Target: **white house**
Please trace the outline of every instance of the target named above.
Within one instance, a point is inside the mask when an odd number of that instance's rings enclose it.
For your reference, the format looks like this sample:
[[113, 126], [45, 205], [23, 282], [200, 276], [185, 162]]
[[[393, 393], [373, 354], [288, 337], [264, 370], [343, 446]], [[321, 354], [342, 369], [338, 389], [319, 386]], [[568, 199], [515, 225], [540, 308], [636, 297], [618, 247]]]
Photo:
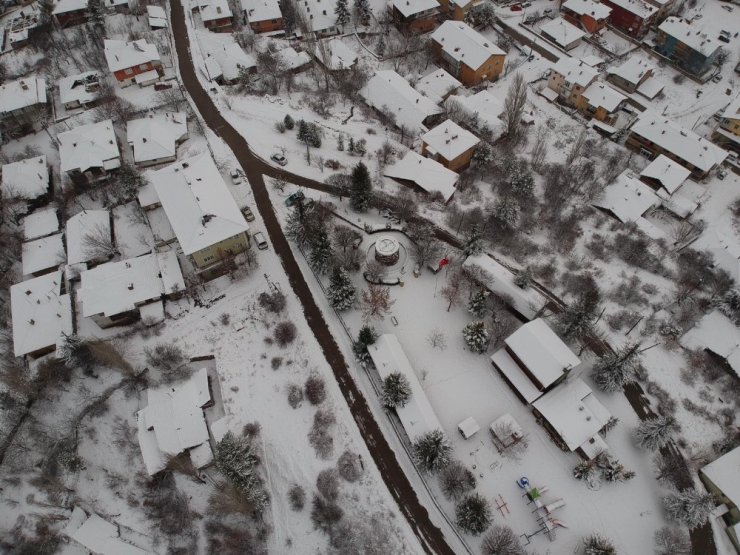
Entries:
[[148, 20], [149, 25], [152, 30], [160, 29], [168, 27], [167, 15], [164, 9], [160, 6], [150, 5], [146, 5]]
[[417, 81], [414, 87], [419, 92], [436, 103], [440, 104], [457, 91], [463, 84], [444, 69], [439, 68], [431, 72]]
[[600, 197], [592, 202], [593, 206], [602, 209], [623, 223], [636, 222], [650, 209], [661, 204], [661, 200], [652, 189], [632, 175], [630, 171], [626, 170], [611, 184], [606, 187]]
[[57, 269], [64, 263], [66, 258], [62, 233], [59, 233], [22, 243], [22, 270], [24, 276], [37, 276], [45, 274]]
[[661, 154], [652, 161], [640, 174], [641, 180], [656, 189], [662, 188], [670, 195], [676, 192], [692, 173], [688, 169], [664, 155]]
[[55, 350], [57, 344], [64, 334], [68, 335], [73, 333], [72, 309], [70, 296], [63, 292], [64, 284], [61, 271], [52, 273], [16, 284], [10, 287], [14, 350], [15, 357], [26, 356], [37, 357]]
[[324, 45], [328, 59], [324, 60], [320, 55], [317, 60], [326, 66], [330, 71], [339, 71], [351, 69], [357, 61], [358, 57], [357, 53], [346, 45], [341, 38], [332, 38], [324, 40]]
[[48, 200], [50, 186], [49, 171], [46, 154], [3, 165], [1, 169], [2, 173], [1, 189], [3, 202], [14, 200], [28, 201], [33, 206], [40, 205]]
[[205, 36], [200, 39], [202, 43], [202, 47], [206, 57], [206, 65], [207, 77], [218, 82], [222, 82], [227, 84], [235, 82], [240, 76], [241, 70], [250, 70], [256, 67], [256, 59], [252, 56], [244, 51], [236, 42], [225, 42], [219, 37], [213, 37]]
[[679, 343], [685, 348], [695, 350], [707, 350], [726, 362], [729, 367], [740, 377], [740, 329], [726, 316], [716, 309], [701, 317], [703, 318], [679, 339]]
[[101, 74], [96, 71], [89, 71], [63, 78], [58, 81], [60, 100], [64, 107], [69, 110], [87, 106], [93, 104], [100, 96], [100, 86]]
[[88, 265], [93, 265], [107, 260], [112, 257], [112, 253], [106, 252], [107, 243], [113, 244], [109, 212], [105, 210], [83, 210], [66, 221], [66, 234], [68, 249], [68, 264], [73, 265], [84, 263]]
[[504, 128], [504, 124], [500, 117], [504, 111], [504, 107], [501, 100], [488, 90], [482, 90], [470, 96], [453, 95], [448, 98], [445, 105], [449, 109], [456, 104], [460, 106], [471, 116], [477, 117], [478, 121], [488, 127], [491, 131], [494, 140], [502, 135]]
[[177, 147], [188, 138], [187, 117], [184, 112], [167, 112], [155, 114], [151, 113], [144, 117], [127, 122], [127, 141], [132, 149], [134, 162], [139, 167], [143, 167], [172, 162], [177, 159]]
[[456, 190], [455, 186], [460, 176], [455, 172], [446, 168], [437, 162], [412, 151], [408, 151], [404, 157], [395, 163], [384, 168], [384, 175], [402, 182], [412, 184], [428, 194], [440, 194], [445, 204], [450, 201]]
[[110, 172], [120, 167], [121, 159], [118, 143], [111, 120], [105, 120], [97, 123], [82, 125], [58, 135], [60, 162], [60, 170], [67, 174], [76, 185], [84, 185], [107, 178]]
[[564, 50], [571, 50], [580, 44], [582, 39], [587, 33], [562, 18], [556, 18], [544, 24], [540, 27], [541, 34], [553, 41]]
[[121, 537], [118, 525], [112, 523], [93, 513], [88, 516], [81, 508], [75, 507], [69, 520], [63, 531], [65, 535], [76, 542], [88, 552], [97, 555], [146, 555], [150, 552], [135, 545]]
[[297, 4], [299, 8], [302, 12], [306, 22], [314, 33], [319, 36], [327, 36], [336, 34], [338, 30], [336, 23], [335, 5], [321, 0], [303, 0]]
[[143, 39], [130, 42], [119, 40], [105, 39], [104, 44], [104, 52], [109, 69], [119, 83], [124, 86], [133, 84], [139, 75], [146, 75], [153, 71], [159, 75], [162, 70], [162, 64], [157, 47]]
[[39, 78], [24, 78], [13, 81], [6, 82], [0, 85], [0, 133], [5, 136], [11, 136], [20, 135], [25, 131], [32, 129], [37, 118], [38, 111], [46, 112], [49, 108], [47, 100], [46, 80]]
[[54, 234], [58, 232], [60, 228], [59, 221], [56, 209], [52, 208], [37, 210], [23, 218], [22, 222], [25, 242]]
[[735, 549], [740, 553], [740, 481], [738, 477], [740, 473], [740, 446], [738, 446], [702, 468], [699, 475], [706, 486], [708, 491], [714, 495], [718, 508], [712, 516], [717, 518], [716, 523], [720, 529], [724, 528]]

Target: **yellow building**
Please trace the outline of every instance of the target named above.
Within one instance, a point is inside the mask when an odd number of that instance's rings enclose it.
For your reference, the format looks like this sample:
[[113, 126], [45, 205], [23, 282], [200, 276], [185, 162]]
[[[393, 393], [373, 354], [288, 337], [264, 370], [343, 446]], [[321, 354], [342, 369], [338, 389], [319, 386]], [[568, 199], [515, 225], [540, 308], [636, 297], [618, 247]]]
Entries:
[[583, 94], [590, 84], [594, 82], [598, 75], [598, 71], [579, 60], [565, 57], [562, 57], [552, 66], [548, 80], [548, 87], [556, 92], [561, 101], [583, 111], [587, 109], [588, 103]]
[[713, 134], [713, 141], [725, 147], [740, 153], [740, 95], [721, 113], [718, 127]]

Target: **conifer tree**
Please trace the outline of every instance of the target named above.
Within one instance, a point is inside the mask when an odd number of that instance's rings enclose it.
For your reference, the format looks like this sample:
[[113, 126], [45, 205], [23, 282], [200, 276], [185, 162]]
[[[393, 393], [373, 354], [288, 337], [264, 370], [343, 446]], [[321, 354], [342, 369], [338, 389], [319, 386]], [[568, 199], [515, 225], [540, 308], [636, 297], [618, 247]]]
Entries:
[[474, 321], [465, 326], [462, 333], [465, 341], [469, 349], [473, 352], [479, 354], [483, 353], [487, 349], [489, 338], [489, 333], [483, 321]]
[[463, 247], [463, 251], [466, 256], [474, 256], [482, 253], [485, 247], [481, 231], [477, 224], [473, 224], [470, 228], [466, 235], [465, 243]]
[[705, 524], [711, 512], [714, 508], [714, 500], [711, 494], [691, 488], [675, 493], [671, 494], [663, 498], [663, 503], [666, 513], [669, 518], [687, 526], [690, 530], [696, 528]]
[[656, 418], [645, 420], [640, 423], [635, 432], [636, 439], [639, 446], [653, 451], [658, 450], [669, 442], [679, 429], [678, 424], [674, 418], [670, 416], [661, 416]]
[[461, 501], [456, 508], [456, 525], [464, 531], [476, 536], [481, 534], [490, 526], [491, 518], [491, 512], [489, 503], [485, 498], [478, 494], [472, 494]]
[[487, 310], [487, 300], [491, 293], [488, 290], [481, 288], [469, 299], [467, 307], [469, 312], [478, 318], [482, 318], [485, 314]]
[[286, 114], [283, 121], [284, 124], [286, 129], [290, 130], [294, 129], [295, 125], [295, 121], [294, 120], [290, 114]]
[[353, 169], [351, 178], [352, 184], [350, 194], [350, 205], [352, 209], [358, 212], [365, 212], [370, 203], [372, 192], [372, 186], [369, 172], [364, 163], [360, 162]]
[[592, 288], [583, 292], [576, 301], [567, 306], [558, 316], [558, 323], [561, 335], [566, 339], [580, 339], [591, 333], [598, 314], [600, 299], [600, 294], [597, 288]]
[[378, 335], [374, 328], [368, 325], [364, 325], [360, 330], [358, 337], [353, 346], [353, 351], [357, 359], [361, 362], [368, 362], [370, 357], [369, 357], [367, 349], [368, 345], [374, 344], [377, 339]]
[[639, 350], [640, 346], [639, 344], [628, 344], [616, 352], [608, 354], [602, 358], [594, 365], [594, 381], [601, 390], [607, 392], [615, 392], [621, 390], [625, 384], [635, 381], [641, 357]]
[[428, 472], [436, 472], [449, 464], [452, 451], [452, 445], [441, 430], [434, 430], [421, 435], [413, 444], [413, 451], [415, 462], [424, 470]]
[[100, 32], [105, 32], [105, 23], [104, 19], [105, 17], [101, 0], [88, 0], [87, 5], [87, 11], [88, 11], [90, 20], [95, 28]]
[[383, 405], [389, 408], [395, 408], [399, 406], [404, 407], [410, 398], [412, 393], [410, 384], [407, 378], [399, 372], [394, 372], [386, 377], [383, 383], [382, 399]]
[[342, 28], [350, 21], [350, 14], [348, 6], [347, 0], [337, 0], [334, 12], [336, 16], [336, 24]]
[[325, 274], [331, 266], [333, 255], [332, 246], [327, 232], [325, 228], [321, 227], [312, 242], [312, 248], [309, 261], [313, 269], [320, 274]]
[[354, 5], [356, 20], [359, 25], [367, 26], [370, 22], [371, 13], [369, 5], [368, 0], [355, 0]]
[[245, 495], [253, 505], [257, 512], [261, 512], [267, 504], [269, 499], [257, 470], [259, 460], [253, 452], [251, 444], [245, 438], [237, 438], [232, 432], [228, 432], [216, 446], [215, 462], [218, 468], [234, 486], [238, 490]]
[[329, 301], [332, 307], [341, 311], [351, 308], [356, 299], [356, 290], [347, 271], [337, 265], [333, 271], [330, 281], [328, 292]]

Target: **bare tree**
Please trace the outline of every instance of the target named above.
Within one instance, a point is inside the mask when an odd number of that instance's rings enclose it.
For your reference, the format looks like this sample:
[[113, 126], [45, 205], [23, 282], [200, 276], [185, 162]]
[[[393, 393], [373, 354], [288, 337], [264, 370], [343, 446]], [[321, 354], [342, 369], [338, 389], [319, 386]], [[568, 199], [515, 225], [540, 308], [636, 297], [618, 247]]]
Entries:
[[385, 315], [389, 314], [395, 301], [390, 298], [390, 288], [370, 283], [368, 289], [362, 292], [362, 298], [360, 302], [360, 308], [363, 314], [364, 321], [368, 321], [374, 319], [384, 319]]
[[81, 242], [83, 251], [85, 255], [93, 259], [102, 259], [114, 257], [119, 254], [119, 250], [114, 243], [110, 228], [102, 224], [97, 224], [90, 229], [82, 238]]
[[442, 288], [441, 293], [444, 299], [448, 301], [447, 313], [449, 312], [453, 305], [456, 304], [459, 300], [463, 284], [464, 283], [460, 272], [457, 271], [450, 273], [447, 279], [447, 284]]
[[527, 85], [522, 74], [517, 72], [510, 84], [504, 104], [504, 111], [502, 116], [505, 126], [507, 137], [511, 144], [517, 144], [521, 138], [522, 132], [521, 118], [527, 99]]
[[567, 168], [579, 157], [580, 157], [584, 147], [586, 138], [587, 129], [584, 127], [580, 131], [567, 156], [565, 164]]
[[547, 140], [549, 133], [549, 129], [543, 125], [540, 125], [537, 130], [535, 141], [531, 154], [531, 166], [534, 171], [539, 171], [546, 158], [548, 150]]

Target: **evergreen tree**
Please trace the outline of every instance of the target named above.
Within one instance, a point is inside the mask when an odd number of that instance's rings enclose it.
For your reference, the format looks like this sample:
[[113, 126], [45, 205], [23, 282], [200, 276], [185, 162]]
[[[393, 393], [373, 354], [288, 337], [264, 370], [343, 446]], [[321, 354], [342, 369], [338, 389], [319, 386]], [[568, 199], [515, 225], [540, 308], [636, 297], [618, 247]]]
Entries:
[[740, 290], [732, 288], [728, 290], [720, 299], [716, 304], [717, 307], [720, 312], [729, 318], [736, 324], [740, 324]]
[[466, 234], [465, 243], [463, 247], [463, 252], [467, 258], [467, 256], [475, 256], [481, 254], [485, 247], [485, 245], [480, 228], [477, 224], [473, 224]]
[[470, 298], [468, 302], [467, 308], [469, 312], [478, 318], [483, 318], [487, 310], [487, 300], [491, 293], [488, 290], [481, 288], [472, 296]]
[[91, 349], [87, 341], [75, 334], [65, 335], [59, 349], [57, 351], [57, 355], [68, 369], [80, 368], [83, 372], [88, 373], [92, 368], [95, 362], [95, 358]]
[[351, 175], [352, 185], [350, 193], [350, 205], [352, 209], [358, 212], [365, 212], [369, 206], [372, 194], [372, 186], [369, 172], [364, 163], [359, 162], [354, 168]]
[[336, 24], [343, 28], [350, 20], [350, 14], [348, 6], [347, 0], [337, 0], [334, 12], [336, 16]]
[[310, 164], [310, 147], [319, 148], [321, 145], [321, 132], [316, 124], [307, 122], [301, 118], [298, 123], [297, 138], [306, 145], [307, 153], [307, 160]]
[[327, 293], [331, 306], [336, 309], [341, 311], [346, 310], [352, 307], [356, 298], [356, 290], [349, 275], [346, 270], [336, 265], [333, 271]]
[[478, 494], [472, 494], [461, 501], [456, 508], [456, 523], [459, 528], [466, 532], [476, 536], [482, 534], [490, 526], [491, 518], [491, 512], [489, 503], [485, 498]]
[[595, 459], [589, 459], [591, 460], [580, 461], [575, 467], [573, 471], [573, 475], [575, 479], [583, 481], [589, 484], [594, 484], [597, 478], [598, 470]]
[[228, 432], [216, 446], [215, 460], [216, 465], [237, 490], [244, 494], [259, 514], [267, 504], [269, 499], [257, 470], [259, 460], [253, 452], [252, 445], [245, 438], [237, 438], [232, 432]]
[[474, 321], [465, 326], [462, 333], [463, 333], [464, 339], [469, 349], [473, 352], [479, 354], [483, 353], [487, 349], [489, 338], [489, 333], [483, 321]]
[[495, 525], [485, 536], [481, 545], [483, 555], [525, 555], [525, 552], [516, 533], [509, 526]]
[[414, 442], [412, 447], [415, 461], [422, 469], [428, 472], [437, 472], [449, 464], [452, 451], [452, 445], [441, 430], [433, 430], [422, 435]]
[[381, 34], [377, 44], [376, 47], [376, 52], [377, 56], [382, 57], [380, 58], [384, 57], [387, 48], [384, 36], [385, 35]]
[[496, 202], [492, 216], [495, 222], [503, 229], [514, 229], [519, 221], [519, 215], [520, 208], [518, 203], [512, 197], [504, 196]]
[[87, 5], [87, 11], [88, 11], [90, 20], [95, 28], [99, 31], [104, 32], [105, 30], [105, 20], [104, 22], [105, 15], [103, 10], [103, 6], [100, 0], [88, 0]]
[[345, 147], [344, 142], [344, 136], [341, 132], [337, 137], [337, 150], [340, 151], [344, 151]]
[[283, 121], [284, 124], [286, 129], [290, 130], [294, 129], [295, 125], [295, 121], [294, 120], [290, 114], [286, 114]]
[[639, 344], [628, 344], [616, 352], [608, 354], [599, 360], [594, 366], [594, 381], [601, 390], [605, 392], [615, 392], [621, 390], [625, 384], [635, 381], [641, 357], [639, 351], [640, 345]]
[[369, 5], [368, 0], [355, 0], [354, 5], [356, 20], [359, 25], [365, 26], [369, 25], [370, 21], [371, 13]]
[[637, 442], [640, 447], [654, 451], [659, 449], [668, 443], [678, 431], [679, 427], [677, 421], [672, 416], [660, 416], [660, 417], [649, 419], [641, 422], [635, 432]]
[[352, 136], [350, 136], [349, 139], [348, 148], [348, 152], [350, 153], [354, 153], [354, 140]]
[[286, 235], [302, 249], [313, 246], [321, 232], [324, 231], [324, 222], [319, 213], [315, 207], [308, 207], [301, 204], [299, 204], [293, 207], [292, 211], [288, 214], [286, 226]]
[[608, 482], [620, 482], [629, 480], [635, 477], [635, 473], [626, 469], [618, 460], [613, 458], [607, 452], [603, 452], [596, 457], [596, 466], [600, 469], [602, 477]]
[[714, 508], [714, 500], [711, 494], [691, 488], [669, 495], [663, 498], [663, 503], [665, 511], [668, 517], [686, 526], [690, 529], [696, 528], [706, 523], [711, 512]]
[[367, 148], [367, 144], [366, 140], [363, 138], [355, 142], [354, 147], [354, 153], [361, 157], [362, 157], [366, 154]]
[[558, 316], [558, 324], [561, 335], [566, 339], [580, 339], [588, 335], [592, 332], [598, 313], [600, 300], [601, 296], [597, 288], [590, 288], [580, 294], [579, 298], [573, 303], [567, 306]]
[[458, 461], [454, 461], [441, 470], [439, 477], [440, 486], [446, 498], [452, 500], [459, 500], [476, 488], [476, 479], [474, 474], [466, 467]]
[[330, 269], [333, 258], [333, 252], [331, 243], [326, 229], [322, 226], [318, 231], [312, 242], [312, 249], [309, 258], [309, 262], [314, 270], [320, 274], [324, 274]]
[[390, 408], [395, 408], [399, 406], [404, 407], [410, 398], [412, 393], [410, 384], [407, 378], [399, 372], [394, 372], [387, 376], [383, 383], [383, 389], [381, 399], [384, 406]]
[[606, 424], [605, 424], [600, 432], [603, 436], [607, 436], [608, 432], [615, 428], [618, 424], [620, 420], [617, 417], [611, 416], [610, 417]]
[[490, 167], [495, 162], [495, 153], [493, 147], [488, 142], [482, 141], [476, 148], [472, 158], [476, 168], [482, 170]]
[[374, 344], [377, 339], [378, 335], [374, 328], [365, 324], [359, 332], [358, 337], [353, 346], [353, 351], [357, 360], [364, 363], [369, 362], [370, 358], [367, 349], [368, 345]]
[[511, 174], [508, 180], [508, 187], [511, 194], [517, 198], [524, 200], [531, 198], [534, 193], [534, 179], [525, 162], [521, 161], [517, 161], [513, 166]]
[[584, 539], [584, 551], [585, 555], [617, 555], [616, 549], [610, 540], [597, 533], [595, 533]]
[[522, 289], [526, 289], [533, 283], [534, 277], [531, 268], [527, 266], [517, 274], [514, 278], [514, 284]]

